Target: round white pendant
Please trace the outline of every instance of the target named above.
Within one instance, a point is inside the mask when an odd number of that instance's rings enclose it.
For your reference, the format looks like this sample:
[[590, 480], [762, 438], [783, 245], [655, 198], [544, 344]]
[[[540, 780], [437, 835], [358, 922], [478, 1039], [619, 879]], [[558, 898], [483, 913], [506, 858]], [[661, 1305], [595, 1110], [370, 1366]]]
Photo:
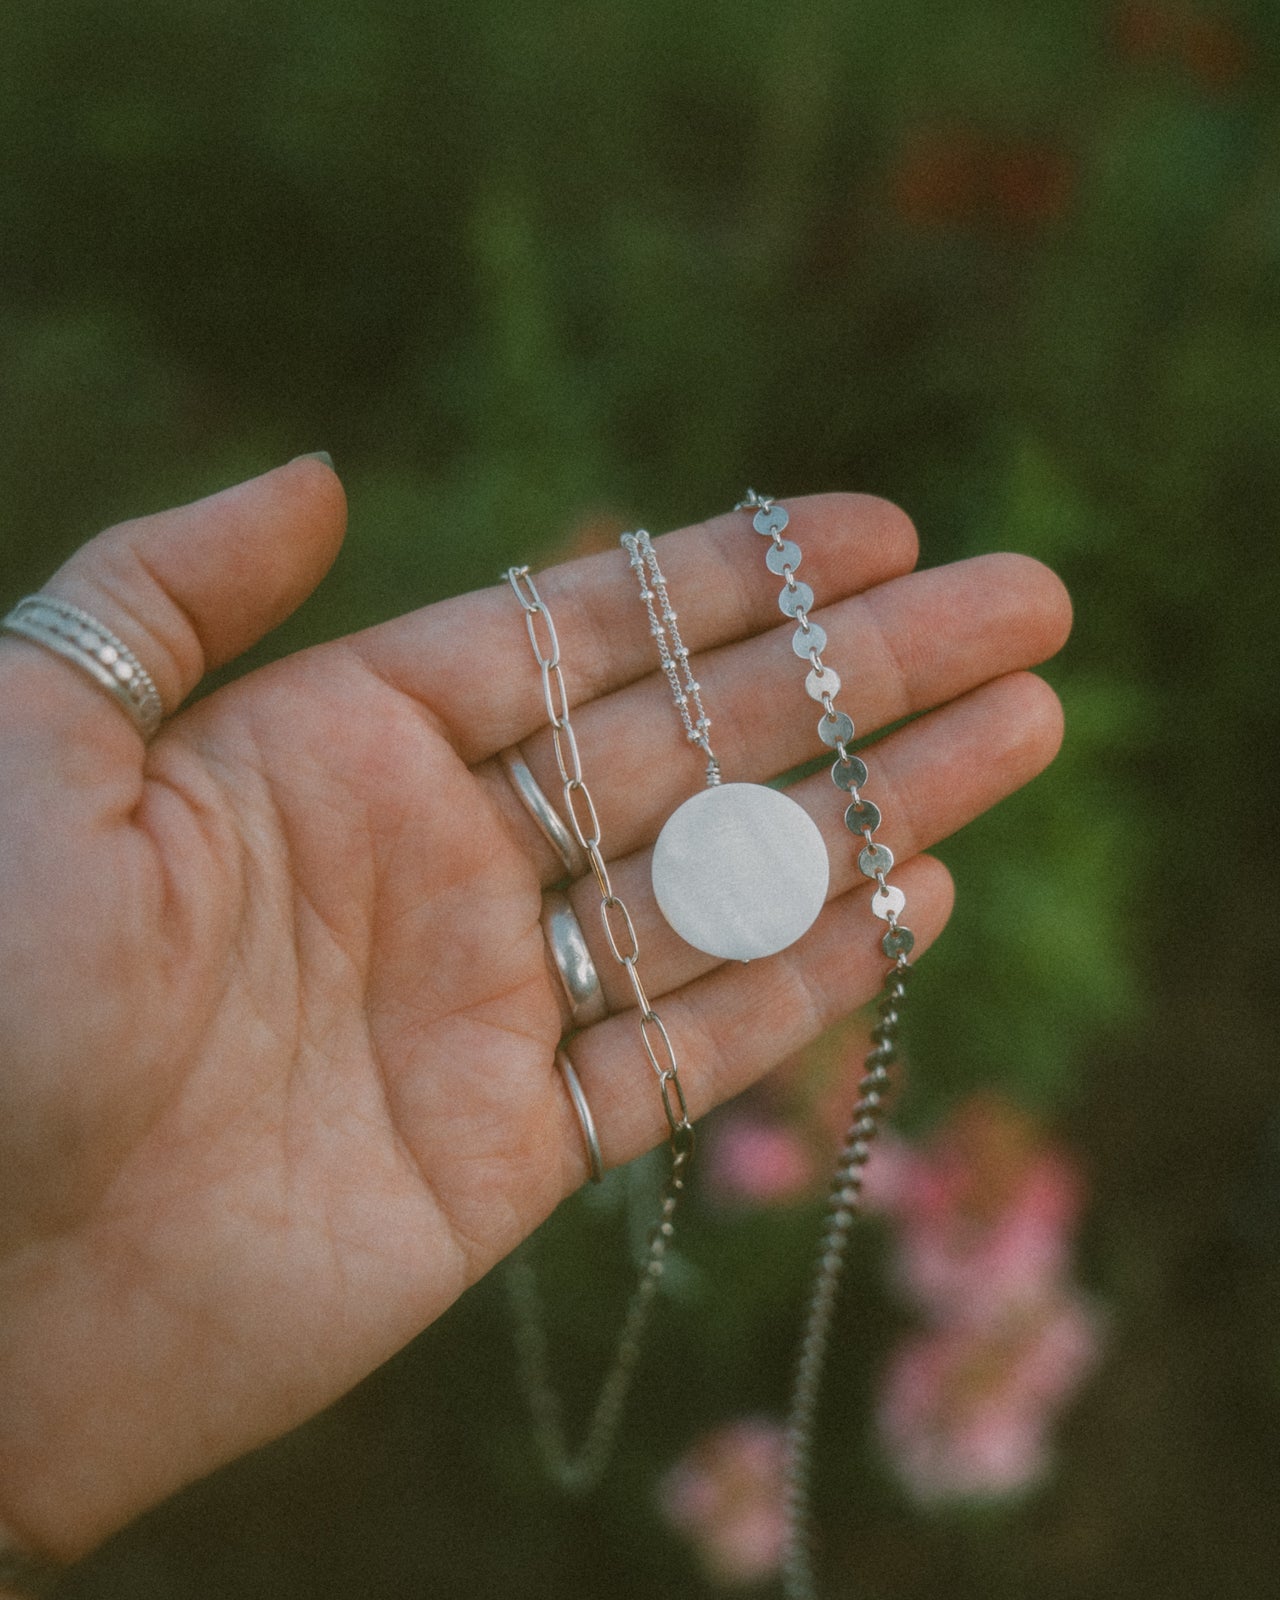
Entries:
[[758, 784], [730, 783], [705, 789], [682, 804], [665, 823], [655, 844], [652, 867], [653, 887], [660, 909], [676, 933], [695, 948], [724, 959], [747, 960], [776, 953], [799, 939], [814, 922], [825, 901], [829, 874], [828, 856], [819, 829], [800, 805], [781, 792]]

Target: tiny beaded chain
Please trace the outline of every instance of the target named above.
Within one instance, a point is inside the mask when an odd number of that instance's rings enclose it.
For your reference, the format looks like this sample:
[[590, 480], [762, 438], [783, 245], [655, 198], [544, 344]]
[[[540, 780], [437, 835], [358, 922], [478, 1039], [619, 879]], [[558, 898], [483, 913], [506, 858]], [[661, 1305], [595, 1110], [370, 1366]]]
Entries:
[[850, 1124], [830, 1187], [827, 1216], [803, 1326], [787, 1422], [786, 1499], [787, 1532], [783, 1560], [783, 1583], [788, 1600], [817, 1600], [811, 1533], [811, 1478], [817, 1402], [852, 1225], [860, 1204], [864, 1172], [890, 1080], [889, 1067], [897, 1058], [901, 1003], [905, 999], [914, 934], [898, 921], [906, 896], [886, 879], [895, 862], [891, 850], [873, 839], [882, 819], [878, 808], [859, 792], [869, 776], [865, 763], [847, 749], [855, 731], [852, 719], [833, 704], [841, 679], [820, 657], [827, 642], [825, 630], [808, 616], [815, 600], [811, 587], [794, 577], [803, 556], [795, 541], [782, 537], [790, 522], [786, 509], [751, 489], [734, 509], [753, 512], [752, 527], [772, 542], [765, 558], [769, 571], [783, 579], [779, 609], [798, 623], [791, 643], [795, 654], [811, 664], [805, 683], [807, 693], [824, 708], [817, 730], [822, 741], [837, 753], [831, 775], [837, 788], [850, 796], [845, 813], [846, 827], [864, 841], [857, 860], [860, 871], [877, 884], [871, 910], [889, 926], [880, 943], [891, 963], [878, 1004], [878, 1016]]
[[[689, 741], [699, 746], [707, 758], [707, 784], [713, 787], [721, 782], [720, 767], [709, 740], [710, 721], [705, 712], [700, 694], [700, 686], [689, 665], [690, 653], [683, 643], [677, 625], [677, 614], [671, 604], [664, 579], [648, 531], [640, 529], [635, 532], [622, 534], [620, 541], [629, 556], [630, 565], [637, 578], [662, 666]], [[691, 699], [697, 716], [692, 716], [689, 707]]]

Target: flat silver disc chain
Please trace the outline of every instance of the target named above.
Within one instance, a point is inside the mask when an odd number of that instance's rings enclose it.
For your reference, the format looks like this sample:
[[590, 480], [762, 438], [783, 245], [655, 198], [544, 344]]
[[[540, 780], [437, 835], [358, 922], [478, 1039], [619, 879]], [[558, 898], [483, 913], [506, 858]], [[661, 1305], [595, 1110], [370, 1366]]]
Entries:
[[588, 859], [600, 891], [601, 922], [613, 956], [626, 973], [638, 1010], [638, 1027], [644, 1053], [657, 1078], [670, 1139], [671, 1167], [611, 1365], [603, 1380], [580, 1447], [573, 1451], [567, 1443], [560, 1397], [550, 1379], [548, 1338], [535, 1271], [522, 1252], [509, 1264], [507, 1282], [515, 1323], [519, 1375], [531, 1415], [535, 1442], [549, 1477], [568, 1493], [586, 1493], [600, 1480], [614, 1452], [622, 1413], [666, 1263], [677, 1209], [695, 1142], [673, 1045], [643, 986], [637, 968], [640, 947], [626, 903], [614, 891], [601, 848], [601, 829], [591, 793], [584, 779], [562, 668], [558, 636], [549, 611], [526, 566], [510, 568], [505, 576], [523, 610], [530, 643], [541, 678], [566, 813], [572, 830]]
[[771, 542], [765, 558], [769, 571], [783, 579], [778, 608], [798, 624], [791, 642], [794, 653], [809, 664], [805, 690], [823, 708], [817, 734], [836, 755], [831, 778], [838, 789], [850, 796], [845, 813], [846, 827], [863, 841], [857, 860], [861, 873], [876, 883], [871, 910], [889, 926], [880, 943], [891, 963], [878, 1004], [878, 1016], [848, 1130], [830, 1186], [827, 1215], [804, 1319], [787, 1421], [786, 1498], [787, 1530], [783, 1561], [783, 1584], [788, 1600], [817, 1600], [811, 1525], [811, 1487], [817, 1403], [854, 1218], [860, 1206], [864, 1172], [890, 1081], [889, 1067], [897, 1060], [901, 1007], [906, 994], [914, 936], [898, 919], [906, 903], [902, 891], [886, 881], [895, 861], [891, 851], [873, 837], [882, 820], [879, 809], [860, 794], [869, 774], [864, 762], [847, 748], [855, 733], [853, 720], [834, 705], [842, 681], [820, 656], [827, 643], [825, 631], [808, 616], [815, 600], [811, 587], [795, 578], [803, 556], [797, 543], [783, 536], [790, 520], [786, 509], [750, 488], [735, 510], [752, 512], [753, 529]]

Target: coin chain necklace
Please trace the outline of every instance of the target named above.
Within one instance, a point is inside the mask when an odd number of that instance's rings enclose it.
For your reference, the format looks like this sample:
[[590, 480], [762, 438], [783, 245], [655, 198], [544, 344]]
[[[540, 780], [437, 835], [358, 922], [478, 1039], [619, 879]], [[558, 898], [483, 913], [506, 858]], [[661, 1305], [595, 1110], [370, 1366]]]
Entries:
[[806, 692], [823, 706], [818, 735], [837, 755], [831, 774], [836, 787], [850, 796], [845, 812], [846, 827], [864, 842], [857, 858], [860, 871], [877, 885], [871, 902], [874, 914], [889, 925], [880, 943], [891, 963], [878, 1004], [878, 1015], [849, 1127], [829, 1190], [828, 1209], [803, 1326], [787, 1422], [786, 1499], [787, 1535], [783, 1561], [783, 1583], [788, 1600], [816, 1600], [811, 1528], [811, 1476], [817, 1402], [852, 1225], [860, 1204], [864, 1169], [878, 1128], [892, 1063], [897, 1059], [901, 1005], [905, 998], [914, 936], [898, 919], [906, 903], [902, 891], [886, 881], [895, 861], [889, 848], [873, 839], [882, 819], [879, 809], [859, 792], [869, 776], [864, 762], [847, 749], [855, 734], [853, 721], [833, 703], [841, 685], [838, 675], [820, 659], [827, 642], [825, 631], [809, 617], [814, 598], [811, 586], [795, 578], [803, 556], [796, 542], [783, 536], [790, 519], [784, 507], [750, 489], [734, 510], [753, 512], [752, 527], [771, 542], [765, 560], [770, 571], [783, 579], [779, 609], [797, 621], [792, 650], [811, 665], [805, 682]]
[[567, 1443], [560, 1397], [551, 1381], [547, 1333], [536, 1275], [530, 1261], [519, 1255], [508, 1268], [507, 1281], [515, 1321], [519, 1374], [532, 1418], [535, 1442], [549, 1476], [566, 1492], [584, 1494], [599, 1481], [613, 1453], [624, 1406], [663, 1273], [695, 1140], [671, 1039], [645, 991], [637, 969], [639, 946], [632, 919], [624, 901], [615, 893], [601, 849], [601, 831], [593, 799], [584, 778], [561, 663], [559, 641], [551, 616], [526, 566], [510, 568], [505, 576], [522, 608], [534, 659], [539, 669], [566, 812], [575, 837], [586, 854], [599, 887], [601, 920], [611, 951], [627, 975], [638, 1008], [640, 1040], [657, 1079], [670, 1138], [671, 1167], [611, 1365], [601, 1385], [581, 1446], [574, 1452]]

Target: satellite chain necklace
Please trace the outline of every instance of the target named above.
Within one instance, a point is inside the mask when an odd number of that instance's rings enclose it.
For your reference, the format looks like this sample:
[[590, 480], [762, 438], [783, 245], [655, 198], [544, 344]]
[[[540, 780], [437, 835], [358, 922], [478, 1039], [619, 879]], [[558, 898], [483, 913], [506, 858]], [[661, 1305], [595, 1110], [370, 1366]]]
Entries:
[[901, 1006], [906, 996], [914, 934], [897, 920], [906, 903], [902, 891], [886, 881], [894, 862], [891, 850], [873, 839], [882, 817], [877, 807], [859, 793], [868, 776], [866, 764], [847, 749], [855, 731], [851, 718], [834, 706], [841, 679], [820, 657], [827, 643], [825, 631], [809, 617], [814, 591], [794, 576], [803, 556], [797, 543], [782, 536], [790, 521], [786, 509], [751, 489], [734, 510], [753, 511], [752, 528], [772, 541], [765, 560], [770, 571], [783, 579], [779, 608], [797, 621], [792, 650], [811, 665], [805, 684], [807, 693], [824, 707], [818, 736], [837, 753], [831, 776], [836, 787], [851, 797], [844, 814], [847, 828], [864, 841], [857, 860], [860, 871], [877, 885], [872, 900], [872, 912], [889, 926], [880, 943], [891, 963], [878, 1004], [878, 1016], [850, 1124], [830, 1186], [827, 1215], [804, 1321], [787, 1422], [786, 1502], [787, 1534], [783, 1560], [783, 1583], [788, 1600], [817, 1600], [811, 1536], [811, 1478], [817, 1402], [853, 1222], [860, 1205], [864, 1170], [878, 1128], [892, 1063], [896, 1060]]
[[670, 1138], [671, 1168], [610, 1367], [603, 1380], [579, 1450], [568, 1447], [560, 1398], [550, 1379], [548, 1341], [536, 1273], [527, 1259], [520, 1255], [509, 1265], [507, 1281], [516, 1330], [518, 1370], [532, 1418], [535, 1441], [548, 1475], [567, 1493], [585, 1493], [598, 1482], [614, 1452], [622, 1413], [664, 1269], [695, 1137], [668, 1032], [649, 1000], [638, 973], [639, 946], [630, 912], [614, 890], [601, 849], [601, 830], [592, 796], [583, 776], [576, 735], [573, 730], [555, 626], [527, 567], [512, 568], [505, 575], [525, 614], [526, 627], [541, 679], [566, 810], [573, 833], [588, 859], [599, 888], [601, 920], [612, 953], [627, 975], [639, 1012], [639, 1031], [644, 1052], [657, 1078]]
[[689, 741], [699, 745], [707, 759], [707, 788], [682, 803], [664, 824], [653, 847], [652, 878], [655, 897], [667, 922], [688, 944], [719, 958], [745, 961], [779, 952], [803, 936], [822, 910], [829, 882], [829, 862], [821, 833], [803, 808], [786, 794], [762, 784], [742, 782], [722, 783], [720, 763], [710, 744], [708, 719], [650, 536], [642, 529], [621, 538], [635, 572], [663, 670]]
[[[698, 745], [707, 758], [706, 779], [709, 788], [721, 783], [720, 765], [710, 743], [709, 732], [711, 725], [702, 703], [699, 685], [689, 664], [689, 653], [679, 633], [676, 613], [670, 602], [666, 584], [648, 533], [642, 529], [621, 535], [621, 542], [629, 557], [631, 567], [639, 582], [641, 598], [646, 608], [651, 633], [655, 640], [662, 668], [671, 688], [672, 696], [690, 742]], [[696, 720], [689, 710], [690, 700], [697, 714]]]

